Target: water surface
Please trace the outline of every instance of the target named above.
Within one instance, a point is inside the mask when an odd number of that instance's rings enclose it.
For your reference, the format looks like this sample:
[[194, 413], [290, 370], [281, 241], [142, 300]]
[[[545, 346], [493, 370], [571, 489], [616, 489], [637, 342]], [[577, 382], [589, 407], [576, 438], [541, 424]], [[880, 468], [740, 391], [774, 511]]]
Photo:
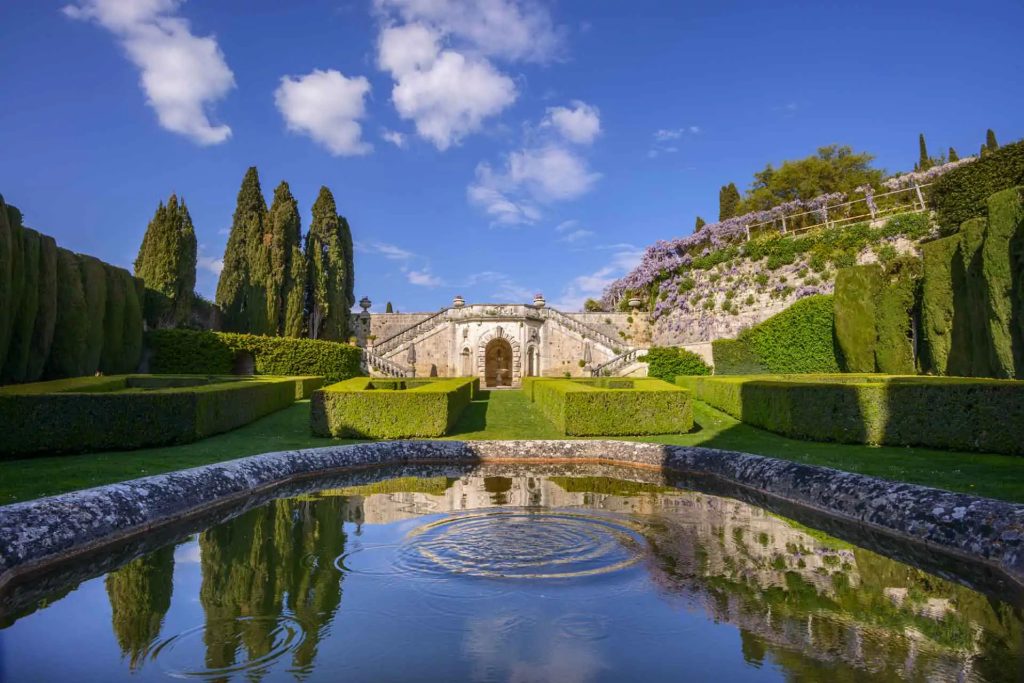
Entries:
[[6, 597], [0, 633], [0, 679], [7, 681], [63, 680], [358, 681], [620, 681], [697, 680], [740, 681], [822, 680], [1011, 681], [1023, 676], [1021, 610], [1011, 604], [738, 500], [672, 487], [657, 475], [613, 468], [504, 467], [406, 469], [398, 476], [356, 474], [228, 513], [198, 533], [183, 532], [139, 556], [140, 545], [20, 587]]

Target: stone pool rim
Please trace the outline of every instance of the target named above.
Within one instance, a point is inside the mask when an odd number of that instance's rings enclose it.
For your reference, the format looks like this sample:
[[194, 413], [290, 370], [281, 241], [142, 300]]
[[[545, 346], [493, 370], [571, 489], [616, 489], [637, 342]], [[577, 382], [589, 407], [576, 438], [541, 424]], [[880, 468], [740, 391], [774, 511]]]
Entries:
[[616, 465], [713, 479], [818, 514], [992, 568], [1019, 588], [1024, 588], [1024, 505], [751, 454], [716, 449], [609, 440], [425, 441], [397, 440], [266, 453], [13, 504], [0, 507], [0, 591], [13, 581], [289, 483], [347, 471], [398, 465], [475, 464], [491, 463], [526, 464], [593, 464]]

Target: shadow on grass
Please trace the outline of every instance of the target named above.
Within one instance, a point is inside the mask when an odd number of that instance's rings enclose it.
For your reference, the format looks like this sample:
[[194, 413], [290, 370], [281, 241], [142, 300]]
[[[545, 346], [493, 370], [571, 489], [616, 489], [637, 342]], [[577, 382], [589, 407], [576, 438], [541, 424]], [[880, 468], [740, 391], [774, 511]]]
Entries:
[[476, 395], [468, 407], [466, 407], [453, 428], [449, 430], [447, 436], [452, 437], [464, 434], [482, 432], [487, 428], [487, 415], [491, 394], [489, 390], [481, 390]]

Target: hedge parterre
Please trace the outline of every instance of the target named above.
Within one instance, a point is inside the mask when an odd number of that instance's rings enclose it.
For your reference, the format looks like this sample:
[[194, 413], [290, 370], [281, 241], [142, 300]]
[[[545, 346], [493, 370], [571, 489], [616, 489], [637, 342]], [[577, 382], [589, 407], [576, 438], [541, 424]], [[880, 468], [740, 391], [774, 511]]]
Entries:
[[0, 457], [127, 449], [187, 443], [239, 427], [290, 405], [297, 399], [306, 398], [323, 383], [321, 377], [257, 377], [117, 375], [78, 378], [0, 387], [0, 424], [4, 425], [4, 437], [0, 442]]
[[560, 430], [569, 436], [597, 436], [687, 433], [693, 426], [692, 406], [690, 402], [690, 393], [659, 379], [603, 378], [591, 379], [523, 378], [523, 389], [544, 415]]
[[443, 436], [453, 427], [464, 409], [468, 406], [479, 391], [479, 378], [469, 378], [390, 380], [360, 377], [337, 383], [314, 392], [312, 397], [311, 426], [313, 434], [320, 436], [392, 439], [398, 438]]
[[691, 390], [695, 397], [751, 425], [787, 436], [811, 440], [903, 446], [921, 446], [943, 449], [1024, 455], [1020, 427], [1024, 422], [1024, 382], [986, 379], [858, 374], [838, 375], [764, 375], [700, 377], [678, 376], [675, 383]]

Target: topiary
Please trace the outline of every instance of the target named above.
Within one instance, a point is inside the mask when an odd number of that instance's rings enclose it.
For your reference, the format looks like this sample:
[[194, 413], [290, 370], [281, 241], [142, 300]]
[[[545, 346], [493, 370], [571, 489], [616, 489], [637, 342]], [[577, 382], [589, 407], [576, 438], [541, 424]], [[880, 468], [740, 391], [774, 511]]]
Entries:
[[645, 360], [648, 364], [648, 376], [672, 382], [676, 376], [687, 375], [710, 375], [712, 369], [699, 355], [683, 348], [677, 347], [652, 347], [648, 352]]

